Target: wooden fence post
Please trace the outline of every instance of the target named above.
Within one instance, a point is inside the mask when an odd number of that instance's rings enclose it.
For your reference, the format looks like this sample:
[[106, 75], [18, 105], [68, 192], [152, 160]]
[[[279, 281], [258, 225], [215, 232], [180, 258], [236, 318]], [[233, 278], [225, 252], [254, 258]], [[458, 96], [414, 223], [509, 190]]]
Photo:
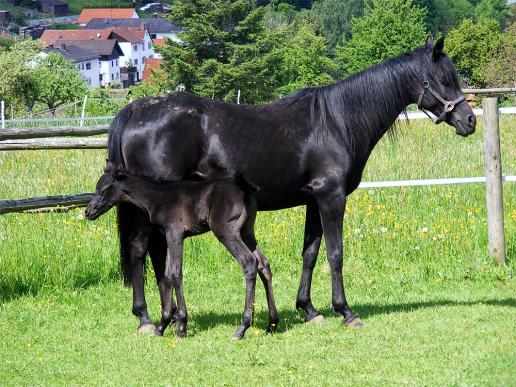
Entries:
[[503, 199], [501, 161], [498, 108], [498, 101], [494, 96], [489, 98], [484, 98], [482, 102], [483, 110], [484, 138], [484, 154], [486, 182], [486, 192], [488, 227], [488, 233], [489, 255], [499, 263], [504, 263], [506, 253], [505, 249], [504, 226]]

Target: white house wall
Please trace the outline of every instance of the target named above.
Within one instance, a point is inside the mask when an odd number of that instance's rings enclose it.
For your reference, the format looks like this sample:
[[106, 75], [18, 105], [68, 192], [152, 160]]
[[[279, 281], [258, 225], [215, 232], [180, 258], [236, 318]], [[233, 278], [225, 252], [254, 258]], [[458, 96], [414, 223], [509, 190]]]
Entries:
[[[85, 81], [90, 89], [96, 87], [100, 87], [99, 75], [100, 71], [98, 58], [90, 60], [75, 62], [76, 67], [79, 71], [82, 77]], [[88, 63], [90, 68], [88, 70]]]

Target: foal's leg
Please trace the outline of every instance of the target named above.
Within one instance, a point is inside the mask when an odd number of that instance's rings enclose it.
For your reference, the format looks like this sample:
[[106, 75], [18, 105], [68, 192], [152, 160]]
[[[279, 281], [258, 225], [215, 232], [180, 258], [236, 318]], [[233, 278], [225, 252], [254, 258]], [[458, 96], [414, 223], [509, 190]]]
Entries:
[[360, 318], [352, 312], [345, 297], [342, 272], [343, 268], [343, 243], [342, 239], [343, 219], [345, 210], [346, 198], [343, 189], [339, 188], [335, 188], [334, 190], [328, 191], [317, 198], [325, 240], [327, 252], [327, 258], [330, 265], [332, 278], [332, 306], [335, 312], [344, 315], [343, 323], [347, 326], [362, 326]]
[[307, 205], [306, 212], [306, 217], [304, 234], [303, 257], [303, 266], [300, 283], [297, 296], [296, 307], [304, 310], [307, 314], [306, 321], [321, 322], [325, 320], [313, 306], [310, 298], [312, 277], [313, 272], [319, 251], [322, 235], [322, 229], [321, 220], [318, 207], [313, 201]]
[[165, 302], [162, 308], [162, 318], [160, 324], [156, 330], [158, 335], [163, 335], [163, 332], [173, 319], [173, 301], [172, 294], [174, 289], [176, 293], [177, 301], [177, 310], [175, 314], [176, 324], [178, 329], [177, 336], [182, 337], [186, 336], [187, 313], [182, 284], [183, 236], [171, 231], [167, 231], [167, 238], [168, 252], [166, 260], [164, 278], [164, 297]]
[[251, 250], [258, 261], [258, 273], [265, 289], [268, 306], [269, 318], [269, 325], [267, 329], [267, 333], [273, 333], [276, 329], [279, 320], [273, 294], [272, 283], [272, 274], [269, 261], [258, 246], [256, 240], [254, 233], [254, 226], [255, 214], [254, 216], [250, 216], [243, 228], [242, 233], [242, 238], [249, 249]]
[[150, 237], [152, 230], [150, 225], [139, 223], [135, 223], [131, 234], [130, 249], [129, 253], [131, 262], [131, 268], [133, 283], [133, 304], [132, 313], [140, 319], [140, 323], [138, 328], [138, 332], [147, 333], [154, 332], [155, 328], [147, 310], [147, 306], [144, 293], [144, 264]]
[[[154, 228], [149, 243], [148, 249], [153, 267], [160, 296], [161, 307], [163, 308], [165, 304], [165, 294], [164, 277], [167, 252], [167, 247], [166, 238], [155, 226]], [[177, 308], [172, 295], [172, 323], [175, 323], [174, 316]]]
[[[238, 340], [243, 338], [246, 330], [250, 327], [253, 314], [253, 307], [255, 296], [255, 291], [257, 267], [257, 259], [242, 240], [239, 231], [228, 229], [221, 232], [215, 229], [213, 232], [219, 240], [237, 260], [243, 268], [246, 284], [246, 291], [244, 312], [241, 324], [237, 328], [233, 337], [233, 338]], [[230, 228], [230, 226], [225, 228]]]

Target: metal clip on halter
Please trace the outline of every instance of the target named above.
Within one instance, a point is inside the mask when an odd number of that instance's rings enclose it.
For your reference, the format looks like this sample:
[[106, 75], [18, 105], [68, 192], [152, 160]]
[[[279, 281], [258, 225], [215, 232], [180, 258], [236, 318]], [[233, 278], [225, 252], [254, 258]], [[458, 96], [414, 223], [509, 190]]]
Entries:
[[439, 124], [445, 120], [447, 114], [453, 111], [461, 102], [465, 101], [465, 97], [461, 95], [461, 96], [452, 101], [448, 101], [441, 97], [430, 85], [428, 79], [423, 82], [423, 88], [419, 95], [417, 104], [418, 108], [426, 114], [429, 118], [433, 120], [429, 114], [421, 105], [423, 99], [427, 90], [437, 99], [443, 104], [443, 110], [437, 118], [434, 123]]

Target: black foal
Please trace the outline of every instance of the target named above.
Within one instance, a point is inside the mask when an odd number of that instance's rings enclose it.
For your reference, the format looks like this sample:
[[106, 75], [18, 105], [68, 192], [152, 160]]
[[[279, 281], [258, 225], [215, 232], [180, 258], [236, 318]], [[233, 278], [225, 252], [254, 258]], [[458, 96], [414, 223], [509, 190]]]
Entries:
[[[256, 203], [252, 194], [254, 190], [243, 178], [230, 178], [201, 182], [158, 183], [147, 178], [136, 176], [117, 169], [109, 165], [97, 183], [96, 194], [86, 209], [85, 216], [92, 221], [117, 204], [127, 202], [131, 203], [148, 213], [152, 226], [156, 226], [165, 234], [168, 250], [163, 274], [157, 272], [162, 304], [162, 319], [156, 331], [160, 336], [174, 318], [176, 322], [179, 337], [186, 336], [187, 314], [182, 283], [183, 240], [187, 237], [204, 233], [211, 230], [219, 240], [237, 260], [242, 266], [246, 282], [246, 294], [243, 318], [234, 335], [238, 339], [242, 338], [251, 322], [255, 295], [255, 288], [257, 269], [266, 291], [269, 310], [269, 331], [274, 331], [278, 318], [272, 291], [272, 275], [268, 260], [258, 247], [254, 235], [254, 224], [256, 213]], [[150, 227], [139, 230], [147, 235], [137, 237], [145, 242], [141, 247], [148, 247], [154, 230]], [[140, 289], [143, 296], [143, 276], [133, 278], [134, 287]], [[173, 289], [177, 299], [177, 310], [173, 300]]]

